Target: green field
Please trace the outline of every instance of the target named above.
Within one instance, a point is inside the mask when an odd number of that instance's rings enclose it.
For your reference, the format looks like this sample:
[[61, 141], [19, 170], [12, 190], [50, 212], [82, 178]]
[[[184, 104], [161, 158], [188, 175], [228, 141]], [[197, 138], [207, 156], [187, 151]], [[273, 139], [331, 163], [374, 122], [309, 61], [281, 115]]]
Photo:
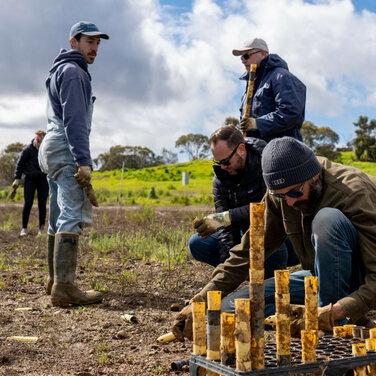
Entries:
[[[125, 169], [122, 176], [122, 169], [110, 171], [93, 173], [93, 185], [101, 205], [114, 205], [112, 204], [129, 205], [166, 206], [208, 204], [213, 204], [211, 181], [213, 177], [212, 161], [208, 160], [197, 160], [192, 162], [181, 163], [170, 165], [166, 165], [142, 169], [141, 170]], [[356, 167], [375, 177], [376, 177], [376, 163], [355, 161], [354, 152], [342, 152], [342, 163]], [[4, 190], [0, 192], [0, 200], [7, 200], [10, 190]], [[22, 189], [19, 189], [14, 200], [20, 202], [24, 199]], [[182, 184], [182, 180], [183, 173], [189, 173], [189, 184], [185, 185]]]

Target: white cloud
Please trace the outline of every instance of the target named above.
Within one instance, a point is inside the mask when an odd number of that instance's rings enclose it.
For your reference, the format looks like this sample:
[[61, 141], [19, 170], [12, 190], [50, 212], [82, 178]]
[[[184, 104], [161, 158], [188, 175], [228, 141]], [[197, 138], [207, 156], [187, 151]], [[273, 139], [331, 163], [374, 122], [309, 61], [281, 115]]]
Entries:
[[[37, 45], [26, 46], [19, 51], [15, 48], [12, 55], [4, 58], [0, 64], [6, 73], [0, 79], [2, 94], [0, 98], [0, 128], [10, 132], [19, 123], [26, 129], [35, 129], [35, 120], [44, 119], [45, 94], [43, 82], [53, 58], [71, 25], [80, 18], [98, 20], [101, 29], [110, 34], [110, 40], [102, 42], [96, 63], [89, 68], [92, 75], [94, 92], [98, 99], [95, 105], [91, 142], [93, 157], [117, 144], [147, 146], [158, 153], [163, 147], [172, 149], [178, 136], [189, 133], [202, 133], [209, 134], [222, 124], [227, 115], [238, 116], [239, 100], [245, 84], [237, 80], [243, 70], [240, 60], [230, 52], [245, 40], [258, 36], [267, 40], [271, 53], [277, 53], [288, 63], [290, 70], [307, 85], [306, 120], [328, 118], [336, 131], [336, 118], [341, 119], [350, 112], [355, 115], [345, 124], [341, 121], [341, 132], [352, 132], [352, 121], [362, 114], [365, 105], [375, 106], [376, 76], [373, 71], [376, 54], [376, 14], [368, 11], [356, 13], [350, 0], [326, 0], [307, 3], [302, 0], [234, 0], [217, 2], [212, 0], [197, 0], [193, 2], [191, 11], [179, 14], [174, 7], [165, 7], [153, 0], [133, 1], [108, 0], [109, 5], [96, 0], [88, 13], [84, 3], [78, 6], [76, 16], [72, 20], [68, 5], [74, 0], [67, 0], [68, 4], [60, 13], [61, 35], [48, 35], [48, 60], [45, 51], [39, 57]], [[11, 20], [5, 9], [1, 9], [0, 20], [5, 29]], [[38, 5], [52, 12], [55, 2], [40, 0]], [[37, 25], [34, 17], [30, 17], [30, 32], [50, 25]], [[15, 46], [19, 37], [15, 31], [9, 35], [9, 46]], [[26, 53], [29, 58], [26, 72], [19, 63]], [[0, 149], [6, 146], [7, 138], [0, 139]], [[19, 130], [18, 126], [13, 134], [14, 141], [18, 138]], [[38, 12], [42, 9], [36, 7], [29, 11]], [[21, 79], [16, 72], [23, 72]], [[11, 80], [17, 78], [17, 85]]]
[[16, 126], [23, 123], [28, 122], [34, 122], [42, 116], [40, 115], [44, 112], [46, 105], [46, 98], [43, 96], [26, 95], [22, 96], [6, 96], [2, 95], [4, 96], [0, 96], [0, 124], [6, 124], [12, 126]]

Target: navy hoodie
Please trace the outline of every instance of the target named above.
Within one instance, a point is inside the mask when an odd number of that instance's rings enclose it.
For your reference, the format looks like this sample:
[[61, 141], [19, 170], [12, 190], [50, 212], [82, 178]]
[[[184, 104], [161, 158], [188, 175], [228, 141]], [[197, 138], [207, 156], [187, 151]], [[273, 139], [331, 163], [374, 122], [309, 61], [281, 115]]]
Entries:
[[89, 145], [88, 114], [89, 105], [92, 99], [91, 86], [91, 77], [88, 71], [88, 65], [83, 55], [76, 50], [69, 50], [61, 49], [59, 54], [55, 59], [46, 82], [46, 86], [50, 102], [54, 112], [57, 117], [62, 120], [69, 146], [70, 151], [73, 156], [76, 163], [80, 166], [92, 164]]

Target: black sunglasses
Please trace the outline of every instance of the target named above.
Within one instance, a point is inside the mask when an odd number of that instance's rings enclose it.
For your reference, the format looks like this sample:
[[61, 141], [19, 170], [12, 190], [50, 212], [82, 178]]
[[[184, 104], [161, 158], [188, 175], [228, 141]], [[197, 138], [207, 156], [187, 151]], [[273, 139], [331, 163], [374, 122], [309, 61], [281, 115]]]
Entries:
[[225, 159], [220, 161], [214, 160], [213, 161], [215, 164], [220, 165], [228, 166], [232, 163], [230, 161], [231, 159], [235, 153], [237, 149], [241, 143], [235, 147], [229, 157]]
[[285, 195], [286, 196], [293, 198], [297, 198], [302, 196], [303, 194], [302, 190], [305, 183], [303, 183], [299, 188], [295, 189], [293, 189], [283, 194], [281, 193], [276, 193], [272, 191], [269, 191], [270, 194], [276, 197], [280, 198], [285, 199]]
[[248, 60], [250, 57], [251, 56], [260, 52], [262, 51], [260, 50], [258, 51], [256, 51], [252, 53], [245, 53], [245, 54], [240, 56], [241, 60]]

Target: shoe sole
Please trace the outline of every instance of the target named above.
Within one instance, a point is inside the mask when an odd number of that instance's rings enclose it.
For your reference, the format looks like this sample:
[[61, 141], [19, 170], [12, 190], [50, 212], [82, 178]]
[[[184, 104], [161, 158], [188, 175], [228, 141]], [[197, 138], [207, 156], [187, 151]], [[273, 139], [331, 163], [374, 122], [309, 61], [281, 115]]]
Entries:
[[51, 297], [51, 302], [53, 306], [68, 307], [68, 306], [77, 305], [81, 306], [82, 305], [98, 304], [102, 302], [103, 298], [93, 301], [89, 302], [85, 302], [85, 303], [73, 300], [67, 300], [54, 297]]

